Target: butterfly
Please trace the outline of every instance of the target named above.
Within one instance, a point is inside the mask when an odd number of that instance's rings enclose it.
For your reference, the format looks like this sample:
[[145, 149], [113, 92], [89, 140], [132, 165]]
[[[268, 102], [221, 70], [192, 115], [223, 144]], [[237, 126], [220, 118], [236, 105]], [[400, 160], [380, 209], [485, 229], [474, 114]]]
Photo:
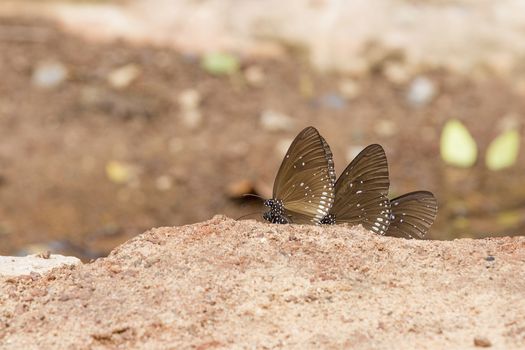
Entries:
[[324, 224], [332, 224], [347, 223], [356, 225], [360, 224], [367, 229], [380, 234], [385, 234], [389, 226], [391, 218], [391, 206], [387, 196], [389, 188], [389, 176], [387, 159], [383, 148], [377, 144], [372, 144], [359, 153], [346, 168], [334, 184], [335, 196], [334, 203], [328, 214], [320, 222]]
[[390, 223], [386, 234], [394, 236], [406, 236], [410, 238], [423, 238], [433, 223], [437, 215], [437, 211], [438, 207], [436, 199], [432, 193], [427, 191], [415, 191], [390, 200], [391, 212]]
[[387, 196], [389, 188], [389, 176], [387, 159], [383, 148], [376, 143], [365, 148], [346, 168], [335, 184], [335, 199], [334, 204], [328, 215], [323, 218], [321, 222], [327, 224], [349, 223], [355, 225], [360, 224], [367, 229], [381, 235], [406, 236], [412, 238], [416, 237], [423, 238], [433, 223], [437, 214], [437, 201], [431, 192], [423, 191], [412, 192], [396, 198], [389, 200]]
[[274, 184], [272, 198], [265, 200], [264, 205], [269, 208], [263, 215], [264, 219], [272, 223], [285, 224], [289, 223], [308, 224], [320, 224], [323, 217], [328, 214], [334, 200], [334, 191], [335, 173], [332, 153], [327, 143], [314, 127], [307, 127], [298, 134], [289, 148], [278, 171]]

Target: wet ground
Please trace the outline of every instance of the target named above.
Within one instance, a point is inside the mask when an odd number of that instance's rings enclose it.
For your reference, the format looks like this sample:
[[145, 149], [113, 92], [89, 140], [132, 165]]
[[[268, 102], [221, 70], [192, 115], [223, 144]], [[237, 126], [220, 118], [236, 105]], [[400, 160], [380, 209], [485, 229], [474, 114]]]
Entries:
[[[320, 74], [311, 69], [302, 53], [292, 50], [280, 60], [243, 59], [240, 71], [230, 76], [213, 76], [202, 69], [199, 58], [166, 49], [119, 43], [101, 44], [89, 42], [58, 30], [52, 23], [32, 19], [0, 18], [0, 226], [0, 254], [12, 254], [41, 249], [66, 252], [87, 258], [106, 254], [116, 245], [151, 227], [179, 225], [205, 220], [220, 212], [235, 218], [259, 210], [253, 202], [245, 202], [231, 197], [254, 186], [261, 195], [268, 195], [287, 143], [306, 125], [315, 125], [327, 139], [334, 151], [336, 166], [340, 172], [359, 149], [371, 143], [380, 143], [386, 150], [390, 165], [392, 196], [419, 189], [434, 191], [440, 205], [438, 219], [429, 236], [438, 239], [522, 234], [525, 227], [525, 190], [522, 185], [525, 165], [523, 151], [516, 167], [496, 173], [484, 169], [483, 156], [488, 143], [509, 123], [520, 123], [525, 111], [524, 97], [508, 82], [491, 75], [474, 80], [441, 71], [422, 72], [432, 84], [434, 96], [420, 105], [407, 99], [413, 81], [400, 82], [384, 73], [387, 57], [367, 77], [358, 79], [338, 74]], [[477, 165], [467, 170], [452, 169], [443, 164], [439, 156], [439, 137], [442, 126], [449, 118], [458, 118], [465, 123], [478, 143], [481, 158]], [[39, 81], [36, 72], [49, 69], [62, 78], [52, 83]], [[268, 123], [261, 122], [261, 115], [273, 115]]]

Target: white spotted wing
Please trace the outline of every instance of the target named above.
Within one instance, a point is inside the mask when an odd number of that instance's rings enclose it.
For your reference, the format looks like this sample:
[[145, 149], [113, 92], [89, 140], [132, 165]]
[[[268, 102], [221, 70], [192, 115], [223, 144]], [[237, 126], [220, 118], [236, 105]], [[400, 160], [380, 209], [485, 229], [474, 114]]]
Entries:
[[326, 215], [332, 206], [334, 198], [334, 192], [333, 183], [335, 176], [332, 154], [326, 142], [314, 127], [308, 127], [299, 133], [290, 146], [280, 167], [273, 187], [273, 198], [282, 200], [286, 216], [292, 223], [309, 224], [319, 224], [321, 219]]
[[384, 234], [390, 222], [390, 206], [388, 198], [386, 196], [389, 189], [389, 178], [388, 165], [386, 155], [382, 147], [377, 144], [372, 144], [359, 153], [357, 157], [350, 163], [340, 176], [336, 183], [335, 188], [336, 197], [330, 213], [334, 215], [336, 223], [362, 224], [366, 228], [380, 234]]
[[418, 191], [409, 193], [399, 197], [395, 198], [390, 201], [392, 210], [391, 222], [386, 234], [399, 237], [420, 238], [424, 237], [435, 220], [438, 208], [436, 199], [432, 193], [427, 191]]

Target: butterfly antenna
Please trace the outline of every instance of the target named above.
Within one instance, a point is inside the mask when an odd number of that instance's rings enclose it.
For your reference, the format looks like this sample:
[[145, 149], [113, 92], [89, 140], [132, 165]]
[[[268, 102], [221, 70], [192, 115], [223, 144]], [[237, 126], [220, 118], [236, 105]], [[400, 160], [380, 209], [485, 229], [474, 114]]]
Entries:
[[247, 194], [243, 194], [242, 197], [254, 197], [259, 199], [263, 201], [266, 199], [258, 195], [250, 193], [245, 193]]
[[249, 213], [237, 218], [236, 219], [236, 220], [240, 220], [246, 217], [256, 214], [262, 214], [259, 212], [251, 212], [253, 213]]

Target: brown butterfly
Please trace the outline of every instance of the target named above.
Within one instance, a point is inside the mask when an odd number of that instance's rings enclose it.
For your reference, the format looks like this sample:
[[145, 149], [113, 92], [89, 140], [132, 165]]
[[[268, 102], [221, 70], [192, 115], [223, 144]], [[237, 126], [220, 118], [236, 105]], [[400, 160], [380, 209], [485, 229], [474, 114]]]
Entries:
[[376, 143], [365, 148], [347, 167], [335, 183], [335, 201], [329, 213], [322, 220], [322, 224], [332, 224], [347, 223], [356, 225], [361, 224], [367, 229], [384, 235], [391, 221], [390, 203], [387, 197], [389, 186], [389, 176], [387, 159], [383, 148]]
[[308, 224], [320, 224], [323, 217], [327, 215], [332, 206], [334, 199], [334, 186], [335, 174], [332, 153], [325, 140], [314, 127], [307, 127], [299, 133], [292, 143], [287, 152], [278, 171], [274, 184], [272, 198], [264, 201], [264, 205], [270, 208], [263, 215], [264, 219], [272, 223], [285, 224], [289, 223]]
[[387, 196], [389, 188], [389, 179], [388, 164], [385, 152], [381, 146], [376, 143], [365, 148], [346, 168], [335, 184], [335, 201], [330, 213], [321, 220], [323, 224], [351, 223], [355, 225], [360, 224], [367, 229], [382, 235], [405, 236], [412, 238], [416, 237], [423, 238], [433, 223], [437, 213], [437, 201], [431, 192], [423, 191], [414, 192], [389, 200]]
[[436, 199], [432, 193], [427, 191], [415, 191], [390, 200], [391, 212], [390, 224], [386, 233], [393, 236], [405, 236], [411, 238], [423, 238], [433, 223], [437, 215], [437, 211], [438, 207]]

